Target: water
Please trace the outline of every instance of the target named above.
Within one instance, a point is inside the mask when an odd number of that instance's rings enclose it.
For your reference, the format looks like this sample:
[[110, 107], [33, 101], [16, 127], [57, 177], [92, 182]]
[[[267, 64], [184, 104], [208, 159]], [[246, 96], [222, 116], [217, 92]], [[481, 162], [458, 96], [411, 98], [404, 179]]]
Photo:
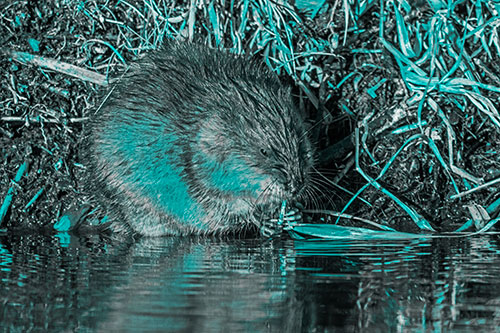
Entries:
[[499, 240], [497, 236], [444, 239], [420, 239], [404, 241], [351, 242], [347, 241], [324, 242], [281, 240], [274, 241], [173, 238], [142, 239], [134, 242], [112, 241], [95, 238], [71, 238], [70, 243], [61, 242], [61, 238], [37, 235], [19, 237], [0, 235], [0, 325], [2, 331], [39, 331], [200, 332], [274, 331], [279, 332], [323, 331], [340, 332], [360, 331], [375, 332], [422, 331], [495, 331], [500, 324], [500, 267]]

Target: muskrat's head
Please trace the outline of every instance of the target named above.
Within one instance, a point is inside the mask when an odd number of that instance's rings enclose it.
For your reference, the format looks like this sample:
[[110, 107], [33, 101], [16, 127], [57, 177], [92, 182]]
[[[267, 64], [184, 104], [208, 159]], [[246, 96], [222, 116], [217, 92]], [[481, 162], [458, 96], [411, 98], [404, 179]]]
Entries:
[[290, 89], [279, 82], [277, 78], [265, 69], [260, 68], [253, 77], [230, 77], [214, 87], [210, 98], [205, 98], [203, 108], [207, 116], [201, 124], [197, 142], [199, 154], [193, 156], [193, 163], [199, 165], [206, 187], [219, 193], [215, 197], [224, 198], [231, 209], [249, 210], [241, 206], [250, 205], [254, 208], [276, 209], [284, 199], [294, 202], [304, 200], [310, 183], [310, 175], [313, 163], [313, 156], [311, 144], [302, 116], [292, 103]]

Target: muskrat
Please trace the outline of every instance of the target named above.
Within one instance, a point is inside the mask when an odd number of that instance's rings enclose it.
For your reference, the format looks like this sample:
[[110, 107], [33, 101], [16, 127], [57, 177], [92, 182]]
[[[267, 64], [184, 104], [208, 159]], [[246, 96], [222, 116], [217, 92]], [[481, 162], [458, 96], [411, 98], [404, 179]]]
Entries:
[[[201, 234], [237, 232], [252, 226], [261, 227], [264, 234], [275, 227], [273, 218], [264, 214], [276, 212], [283, 200], [300, 203], [307, 191], [313, 160], [311, 143], [306, 130], [303, 116], [293, 104], [290, 86], [281, 82], [272, 71], [259, 62], [194, 43], [171, 42], [136, 62], [112, 89], [103, 104], [92, 116], [87, 130], [84, 162], [88, 166], [86, 188], [105, 209], [111, 221], [111, 229], [115, 231], [129, 231], [148, 236]], [[294, 210], [290, 215], [299, 216]]]

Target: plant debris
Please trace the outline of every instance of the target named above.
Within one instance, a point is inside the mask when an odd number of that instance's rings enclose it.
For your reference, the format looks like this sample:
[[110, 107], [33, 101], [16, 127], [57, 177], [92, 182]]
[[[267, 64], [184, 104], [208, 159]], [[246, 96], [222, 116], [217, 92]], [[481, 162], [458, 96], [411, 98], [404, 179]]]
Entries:
[[500, 208], [500, 156], [498, 152], [500, 117], [497, 107], [500, 103], [500, 3], [493, 1], [393, 1], [381, 0], [319, 1], [224, 0], [175, 2], [158, 0], [102, 1], [55, 0], [3, 2], [0, 6], [0, 69], [0, 152], [3, 158], [0, 173], [1, 228], [39, 230], [55, 224], [67, 208], [86, 200], [78, 185], [87, 163], [77, 155], [85, 124], [105, 95], [107, 84], [121, 75], [134, 60], [172, 39], [200, 42], [251, 57], [259, 57], [282, 78], [295, 82], [294, 97], [309, 117], [312, 137], [317, 143], [316, 197], [310, 199], [309, 206], [319, 213], [331, 210], [325, 221], [353, 227], [379, 225], [402, 231], [488, 230], [498, 221]]

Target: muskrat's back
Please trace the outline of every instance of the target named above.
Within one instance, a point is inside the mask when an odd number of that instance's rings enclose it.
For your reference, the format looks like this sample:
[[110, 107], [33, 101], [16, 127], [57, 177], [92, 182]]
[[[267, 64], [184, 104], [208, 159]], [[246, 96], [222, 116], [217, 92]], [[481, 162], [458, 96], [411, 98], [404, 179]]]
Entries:
[[86, 139], [87, 189], [103, 207], [109, 216], [113, 230], [133, 231], [145, 235], [174, 235], [230, 232], [261, 225], [260, 217], [264, 213], [274, 211], [283, 199], [298, 200], [302, 198], [309, 183], [309, 173], [312, 164], [311, 145], [304, 127], [303, 119], [292, 103], [289, 87], [283, 85], [269, 69], [253, 61], [196, 44], [172, 43], [160, 50], [152, 53], [131, 67], [125, 76], [110, 90], [110, 94], [100, 109], [92, 117]]

